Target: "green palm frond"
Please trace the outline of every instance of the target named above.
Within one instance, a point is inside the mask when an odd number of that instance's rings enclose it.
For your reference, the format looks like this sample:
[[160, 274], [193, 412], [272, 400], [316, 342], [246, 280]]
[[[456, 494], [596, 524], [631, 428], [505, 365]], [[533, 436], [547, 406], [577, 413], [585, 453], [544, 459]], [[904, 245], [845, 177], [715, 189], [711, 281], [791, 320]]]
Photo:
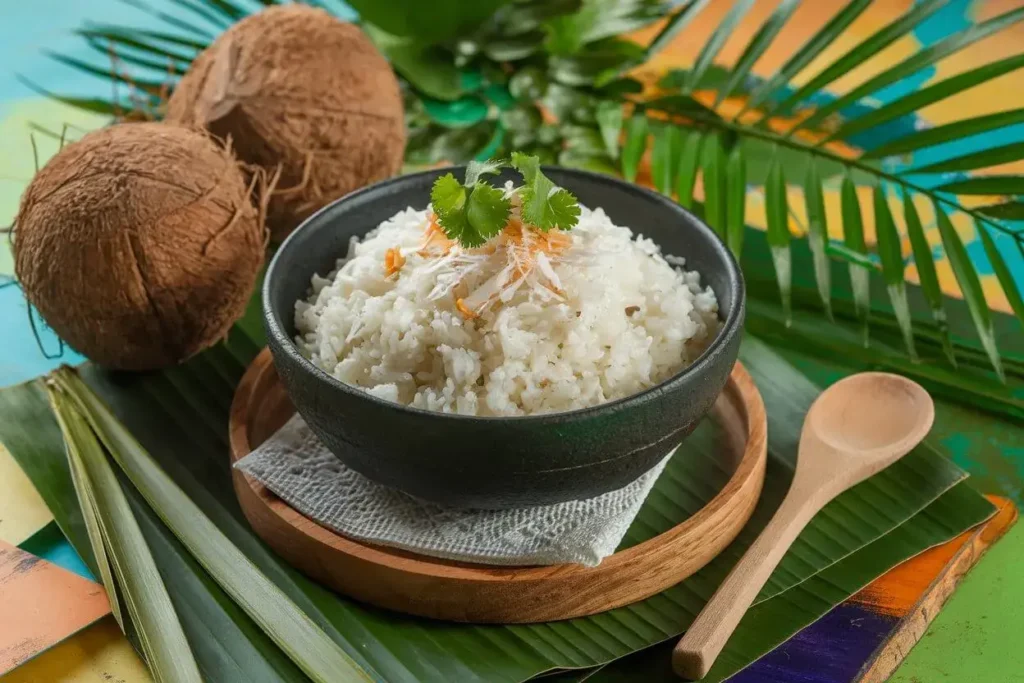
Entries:
[[[850, 138], [1022, 66], [1022, 57], [1008, 58], [953, 77], [847, 121], [823, 134], [818, 129], [850, 106], [875, 95], [879, 90], [1024, 19], [1024, 10], [1015, 9], [955, 33], [897, 63], [847, 93], [789, 121], [780, 119], [881, 49], [913, 29], [942, 6], [942, 2], [926, 0], [913, 6], [901, 17], [849, 50], [800, 86], [790, 86], [811, 60], [834, 42], [868, 3], [849, 3], [780, 70], [780, 74], [753, 92], [744, 108], [732, 119], [692, 112], [676, 119], [679, 125], [703, 130], [742, 149], [756, 144], [801, 155], [808, 174], [803, 187], [810, 227], [805, 231], [814, 254], [819, 293], [826, 312], [830, 311], [830, 266], [821, 243], [827, 242], [821, 193], [838, 179], [842, 206], [844, 257], [848, 262], [856, 313], [864, 325], [866, 345], [871, 278], [881, 274], [909, 356], [916, 361], [914, 326], [906, 293], [903, 239], [889, 206], [890, 195], [902, 198], [906, 231], [922, 284], [949, 359], [955, 362], [931, 251], [913, 201], [915, 197], [927, 198], [936, 208], [936, 222], [941, 241], [972, 314], [978, 337], [1000, 379], [1003, 372], [977, 270], [947, 214], [955, 211], [970, 216], [1001, 287], [1023, 324], [1021, 291], [992, 236], [1010, 240], [1024, 255], [1024, 231], [999, 221], [1020, 215], [1014, 196], [1024, 194], [1024, 175], [963, 175], [1024, 158], [1024, 143], [1017, 140], [948, 160], [897, 170], [893, 158], [954, 140], [1024, 122], [1024, 110], [1015, 110], [958, 120], [935, 128], [908, 132], [889, 139], [883, 145], [849, 158]], [[782, 166], [772, 154], [764, 189], [768, 237], [784, 307], [788, 310], [790, 271], [788, 258], [790, 225]], [[765, 50], [766, 35], [776, 35], [791, 10], [784, 2], [753, 37], [723, 88], [712, 87], [716, 106], [734, 91], [737, 72], [749, 72], [749, 53]], [[710, 221], [720, 221], [718, 159], [705, 156], [700, 160], [706, 201], [703, 215]], [[1005, 196], [1009, 200], [981, 209], [968, 208], [959, 198], [968, 195]], [[656, 102], [638, 101], [635, 116], [663, 116]], [[872, 186], [871, 208], [861, 206], [857, 186]], [[865, 224], [875, 227], [874, 255], [865, 239]], [[711, 35], [701, 54], [716, 49], [716, 34]], [[679, 192], [680, 203], [689, 204], [689, 192]], [[678, 90], [689, 93], [694, 76]], [[731, 13], [743, 12], [744, 4], [737, 3]], [[699, 57], [693, 72], [699, 74], [703, 65]], [[659, 144], [656, 136], [650, 145], [655, 153]], [[820, 168], [827, 165], [832, 172], [829, 178]], [[847, 142], [842, 152], [833, 143]]]
[[[666, 73], [653, 92], [628, 74], [690, 28], [707, 8], [709, 0], [487, 0], [468, 6], [456, 0], [353, 0], [365, 28], [394, 65], [403, 84], [409, 130], [408, 165], [454, 162], [521, 149], [558, 163], [648, 180], [657, 189], [705, 216], [749, 271], [754, 248], [744, 236], [751, 206], [763, 206], [767, 241], [764, 256], [773, 266], [785, 320], [811, 300], [789, 254], [803, 241], [811, 252], [812, 293], [822, 317], [845, 316], [859, 322], [864, 345], [870, 330], [898, 329], [908, 360], [974, 367], [977, 353], [1001, 376], [1009, 360], [997, 350], [978, 270], [987, 260], [1014, 313], [1024, 325], [1024, 295], [1012, 269], [1024, 255], [1024, 199], [1024, 175], [992, 175], [988, 168], [1024, 159], [1024, 141], [1010, 137], [985, 149], [933, 162], [936, 146], [1024, 122], [1024, 109], [967, 117], [930, 128], [895, 125], [913, 119], [922, 109], [1024, 68], [1024, 54], [998, 58], [872, 106], [880, 91], [1024, 20], [1024, 9], [1017, 8], [949, 34], [834, 97], [826, 93], [834, 83], [886, 47], [911, 34], [945, 5], [944, 0], [921, 0], [896, 19], [842, 51], [833, 50], [849, 28], [876, 0], [836, 2], [834, 15], [766, 80], [755, 76], [755, 66], [796, 14], [802, 0], [782, 0], [754, 31], [734, 65], [720, 63], [721, 47], [753, 6], [752, 0], [734, 3], [700, 48], [693, 68]], [[129, 83], [156, 112], [159, 98], [217, 32], [252, 11], [238, 0], [122, 0], [162, 19], [161, 30], [93, 24], [79, 31], [96, 59], [53, 55], [73, 68]], [[936, 234], [968, 307], [980, 349], [950, 329], [931, 236]], [[94, 110], [119, 111], [135, 103], [123, 93], [119, 99], [62, 99]], [[624, 33], [665, 18], [656, 36], [643, 46], [628, 39]], [[907, 290], [906, 276], [912, 262], [922, 295]], [[850, 285], [852, 305], [837, 301], [835, 291]], [[828, 197], [838, 198], [839, 214], [825, 215]], [[966, 247], [954, 224], [977, 235]], [[310, 2], [341, 14], [340, 3]], [[905, 161], [925, 149], [929, 162]], [[873, 137], [883, 142], [862, 149], [859, 143]]]

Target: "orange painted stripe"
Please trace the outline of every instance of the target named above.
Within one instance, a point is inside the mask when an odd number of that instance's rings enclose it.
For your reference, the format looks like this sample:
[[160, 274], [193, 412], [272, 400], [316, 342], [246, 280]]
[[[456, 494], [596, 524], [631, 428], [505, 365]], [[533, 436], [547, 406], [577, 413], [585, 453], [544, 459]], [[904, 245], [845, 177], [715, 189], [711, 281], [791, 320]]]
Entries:
[[[868, 606], [872, 612], [900, 617], [910, 612], [937, 578], [941, 577], [947, 565], [976, 532], [976, 528], [968, 530], [945, 544], [930, 549], [894, 568], [850, 598], [849, 601]], [[982, 534], [982, 541], [987, 544], [998, 538], [1017, 517], [1017, 509], [1008, 499], [996, 496], [986, 496], [997, 508], [995, 515], [986, 522]]]
[[55, 645], [111, 612], [102, 586], [61, 568], [0, 540], [0, 675]]

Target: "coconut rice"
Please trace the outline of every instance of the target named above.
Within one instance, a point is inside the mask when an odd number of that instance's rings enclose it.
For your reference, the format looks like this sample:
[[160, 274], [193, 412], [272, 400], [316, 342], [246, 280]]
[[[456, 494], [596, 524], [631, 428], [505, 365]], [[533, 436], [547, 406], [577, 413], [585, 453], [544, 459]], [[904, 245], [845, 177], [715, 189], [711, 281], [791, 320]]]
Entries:
[[326, 278], [313, 275], [310, 298], [295, 303], [298, 348], [318, 367], [342, 381], [385, 400], [429, 410], [483, 416], [514, 416], [574, 410], [632, 395], [668, 379], [696, 359], [719, 330], [718, 303], [711, 287], [701, 288], [699, 273], [683, 270], [683, 259], [663, 256], [654, 242], [612, 223], [603, 210], [582, 208], [578, 224], [570, 231], [558, 234], [570, 240], [557, 259], [540, 256], [533, 272], [502, 291], [494, 304], [472, 313], [460, 302], [501, 279], [507, 260], [493, 250], [462, 250], [457, 246], [441, 254], [424, 246], [430, 212], [405, 209], [360, 240], [352, 239], [348, 254]]

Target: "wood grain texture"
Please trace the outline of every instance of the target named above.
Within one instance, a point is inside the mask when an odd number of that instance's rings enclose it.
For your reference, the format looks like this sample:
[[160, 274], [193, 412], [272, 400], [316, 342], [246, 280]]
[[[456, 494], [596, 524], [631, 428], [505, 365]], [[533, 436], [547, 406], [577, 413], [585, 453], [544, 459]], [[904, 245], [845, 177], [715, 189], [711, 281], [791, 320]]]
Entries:
[[[721, 491], [698, 513], [658, 536], [610, 556], [594, 568], [571, 565], [523, 567], [499, 567], [447, 561], [356, 541], [332, 532], [300, 514], [246, 474], [233, 470], [234, 484], [242, 509], [257, 533], [286, 560], [311, 577], [356, 599], [410, 614], [459, 621], [498, 623], [525, 623], [556, 620], [592, 614], [642, 600], [692, 575], [731, 542], [752, 514], [763, 484], [767, 449], [767, 427], [764, 403], [748, 372], [738, 363], [711, 414], [731, 437], [723, 445], [723, 457], [735, 463], [736, 470]], [[231, 462], [244, 457], [283, 425], [294, 412], [274, 369], [269, 351], [263, 350], [250, 366], [236, 391], [230, 415]]]

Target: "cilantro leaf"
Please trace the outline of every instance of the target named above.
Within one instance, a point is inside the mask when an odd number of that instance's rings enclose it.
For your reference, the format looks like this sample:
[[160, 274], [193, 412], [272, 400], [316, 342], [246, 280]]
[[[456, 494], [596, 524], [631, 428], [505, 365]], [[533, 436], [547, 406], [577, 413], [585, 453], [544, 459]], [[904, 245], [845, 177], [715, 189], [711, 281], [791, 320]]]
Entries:
[[464, 186], [449, 172], [435, 181], [431, 191], [431, 203], [434, 210], [439, 216], [457, 211], [461, 211], [464, 207], [466, 200], [466, 192]]
[[522, 174], [527, 184], [531, 184], [536, 176], [540, 173], [540, 168], [539, 157], [529, 155], [519, 152], [512, 152], [511, 161], [512, 166]]
[[526, 183], [520, 191], [522, 219], [545, 232], [556, 227], [563, 230], [569, 230], [577, 224], [580, 212], [576, 197], [566, 190], [557, 186], [541, 172], [538, 157], [513, 152], [512, 164], [523, 176]]
[[465, 210], [458, 210], [447, 213], [437, 213], [439, 224], [448, 238], [457, 242], [464, 246], [469, 247], [479, 246], [481, 244], [479, 236], [469, 223]]
[[546, 208], [552, 224], [562, 230], [570, 230], [579, 222], [580, 208], [576, 197], [571, 193], [563, 188], [558, 188], [553, 194], [549, 195]]
[[468, 161], [464, 183], [466, 187], [472, 187], [485, 175], [499, 174], [504, 162], [500, 160], [496, 160], [476, 161]]
[[477, 182], [474, 187], [469, 197], [466, 214], [469, 224], [481, 238], [481, 244], [501, 231], [507, 224], [511, 208], [511, 203], [502, 190], [482, 182]]
[[[431, 202], [439, 224], [449, 238], [468, 248], [480, 246], [503, 229], [507, 223], [511, 210], [511, 201], [501, 189], [481, 180], [482, 176], [497, 174], [508, 162], [490, 160], [482, 162], [472, 161], [467, 166], [463, 183], [449, 173], [436, 179], [431, 191]], [[523, 222], [544, 232], [554, 228], [569, 230], [578, 223], [580, 209], [575, 196], [558, 186], [542, 173], [538, 157], [517, 152], [512, 154], [511, 165], [522, 174], [526, 184], [519, 189]]]
[[467, 188], [450, 173], [436, 179], [431, 191], [431, 203], [439, 224], [449, 238], [468, 248], [480, 246], [502, 229], [507, 222], [511, 208], [510, 200], [505, 197], [503, 191], [479, 180]]

